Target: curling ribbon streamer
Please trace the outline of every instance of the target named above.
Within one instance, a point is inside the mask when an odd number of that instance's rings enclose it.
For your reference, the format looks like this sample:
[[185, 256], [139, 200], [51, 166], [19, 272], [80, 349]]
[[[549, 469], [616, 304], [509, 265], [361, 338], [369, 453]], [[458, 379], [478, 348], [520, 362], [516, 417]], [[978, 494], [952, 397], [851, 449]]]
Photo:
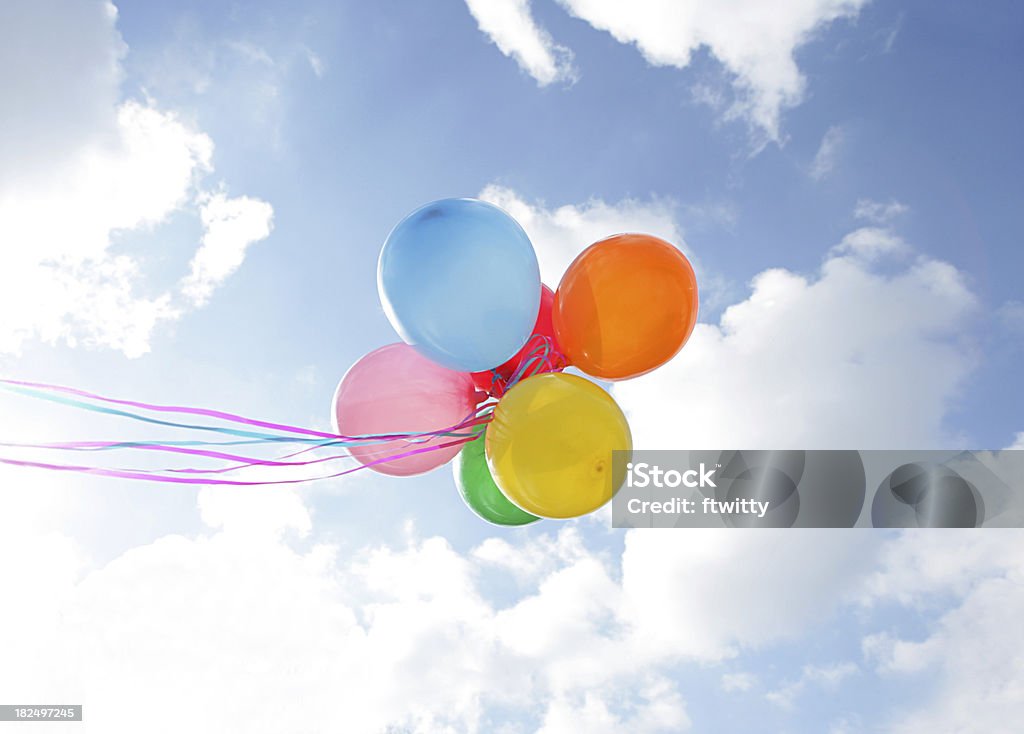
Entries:
[[[69, 387], [38, 383], [0, 379], [0, 385], [12, 391], [47, 400], [95, 411], [167, 426], [211, 431], [244, 437], [284, 441], [292, 441], [296, 439], [269, 434], [235, 430], [216, 426], [187, 424], [154, 419], [128, 412], [94, 405], [46, 393], [64, 393], [102, 402], [138, 408], [155, 412], [174, 413], [209, 417], [245, 425], [264, 428], [326, 439], [354, 442], [360, 441], [381, 442], [417, 436], [437, 436], [437, 431], [417, 433], [382, 434], [347, 436], [313, 430], [300, 427], [251, 419], [235, 414], [202, 408], [154, 404], [110, 398]], [[442, 429], [441, 433], [451, 431], [459, 426]]]
[[[490, 421], [493, 405], [485, 404], [457, 424], [434, 431], [346, 436], [278, 423], [257, 420], [231, 413], [207, 409], [153, 404], [112, 398], [72, 388], [42, 383], [0, 379], [0, 387], [24, 395], [84, 409], [170, 427], [216, 432], [247, 439], [235, 441], [85, 441], [38, 443], [0, 443], [0, 447], [28, 449], [48, 449], [84, 452], [129, 449], [170, 453], [234, 462], [229, 466], [211, 469], [174, 468], [157, 470], [105, 468], [0, 457], [0, 464], [91, 474], [111, 477], [183, 484], [220, 484], [244, 486], [303, 483], [342, 476], [364, 468], [417, 454], [459, 445], [476, 437], [473, 429]], [[173, 474], [221, 474], [255, 466], [270, 467], [300, 467], [348, 458], [345, 453], [299, 461], [288, 461], [299, 455], [329, 447], [349, 447], [403, 440], [412, 445], [440, 437], [447, 437], [455, 440], [393, 454], [344, 471], [309, 478], [260, 481], [246, 481], [200, 477], [164, 476], [161, 472]], [[282, 435], [217, 426], [166, 421], [115, 408], [92, 404], [69, 396], [157, 412], [200, 416], [297, 435]], [[305, 448], [274, 459], [256, 458], [199, 446], [223, 446], [292, 443], [307, 444]]]
[[116, 478], [131, 479], [179, 484], [210, 485], [253, 486], [298, 484], [340, 477], [373, 465], [403, 458], [409, 456], [461, 444], [472, 439], [461, 439], [454, 441], [413, 450], [386, 457], [342, 471], [320, 476], [295, 479], [260, 481], [247, 481], [201, 477], [190, 477], [168, 476], [137, 470], [125, 470], [30, 461], [0, 458], [0, 463], [16, 466], [80, 473]]
[[553, 340], [548, 336], [536, 333], [527, 343], [531, 347], [506, 381], [496, 370], [491, 370], [493, 381], [492, 395], [497, 399], [523, 379], [538, 374], [552, 372], [561, 372], [567, 365], [567, 360], [555, 347]]

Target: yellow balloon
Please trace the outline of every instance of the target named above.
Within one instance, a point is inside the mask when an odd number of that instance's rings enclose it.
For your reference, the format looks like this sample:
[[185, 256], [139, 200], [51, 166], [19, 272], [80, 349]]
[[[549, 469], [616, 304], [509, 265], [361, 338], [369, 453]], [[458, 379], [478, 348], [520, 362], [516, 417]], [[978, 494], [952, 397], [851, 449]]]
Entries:
[[598, 386], [579, 376], [557, 373], [547, 373], [530, 377], [517, 384], [501, 398], [486, 434], [486, 458], [493, 477], [500, 490], [511, 502], [527, 512], [544, 518], [561, 519], [576, 517], [592, 512], [608, 502], [625, 480], [625, 461], [620, 461], [613, 472], [612, 454], [614, 450], [632, 451], [631, 433], [624, 414], [609, 394]]

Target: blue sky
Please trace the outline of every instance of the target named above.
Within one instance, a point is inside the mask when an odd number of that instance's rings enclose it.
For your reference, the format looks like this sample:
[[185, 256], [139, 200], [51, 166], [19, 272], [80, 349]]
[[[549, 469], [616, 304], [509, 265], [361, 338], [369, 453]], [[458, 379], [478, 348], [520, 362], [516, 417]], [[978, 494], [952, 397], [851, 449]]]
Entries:
[[[614, 388], [641, 448], [1009, 447], [1022, 439], [1024, 332], [1021, 115], [1024, 9], [1009, 1], [985, 4], [793, 0], [765, 16], [757, 4], [678, 3], [694, 15], [658, 15], [673, 4], [651, 0], [628, 10], [612, 2], [147, 3], [51, 2], [0, 10], [0, 89], [9, 126], [0, 160], [0, 375], [75, 385], [105, 394], [210, 407], [326, 429], [334, 384], [360, 355], [397, 339], [379, 305], [374, 271], [389, 228], [413, 208], [438, 197], [482, 195], [507, 207], [532, 235], [549, 286], [573, 255], [601, 235], [647, 229], [680, 244], [696, 263], [703, 296], [701, 323], [683, 354], [656, 374]], [[1004, 625], [1024, 603], [1020, 534], [679, 534], [609, 531], [606, 516], [502, 532], [478, 521], [461, 505], [447, 467], [411, 480], [367, 475], [303, 489], [237, 494], [0, 471], [0, 567], [27, 587], [0, 621], [20, 673], [0, 678], [12, 698], [84, 701], [98, 731], [131, 730], [133, 708], [114, 710], [123, 690], [145, 703], [229, 701], [253, 732], [300, 720], [308, 730], [568, 732], [569, 720], [589, 731], [830, 732], [996, 731], [1024, 715], [1018, 660], [1024, 639]], [[92, 439], [136, 429], [0, 396], [5, 435]], [[57, 651], [15, 646], [31, 633], [70, 645], [73, 660], [54, 675]], [[270, 696], [284, 701], [257, 722], [243, 712]], [[211, 669], [206, 687], [186, 682]]]

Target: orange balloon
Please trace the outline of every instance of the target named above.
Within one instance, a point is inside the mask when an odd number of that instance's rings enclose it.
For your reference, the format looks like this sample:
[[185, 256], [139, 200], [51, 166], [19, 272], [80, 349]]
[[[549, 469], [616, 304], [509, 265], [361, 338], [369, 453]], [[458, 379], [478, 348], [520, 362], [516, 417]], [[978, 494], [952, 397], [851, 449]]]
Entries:
[[587, 374], [609, 380], [620, 380], [644, 374], [664, 364], [677, 354], [692, 332], [696, 322], [698, 309], [698, 291], [693, 267], [679, 249], [656, 237], [639, 234], [621, 234], [600, 241], [585, 249], [571, 264], [559, 284], [553, 309], [553, 323], [557, 341], [569, 361]]

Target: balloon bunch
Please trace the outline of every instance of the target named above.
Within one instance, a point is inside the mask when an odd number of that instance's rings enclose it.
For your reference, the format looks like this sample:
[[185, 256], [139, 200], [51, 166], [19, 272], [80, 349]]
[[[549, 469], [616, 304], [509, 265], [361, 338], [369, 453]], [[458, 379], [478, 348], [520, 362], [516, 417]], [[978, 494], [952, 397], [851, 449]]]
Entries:
[[[563, 372], [568, 366], [600, 380], [622, 380], [645, 374], [672, 359], [694, 329], [699, 301], [693, 268], [678, 248], [650, 235], [620, 234], [592, 244], [571, 263], [554, 292], [541, 283], [536, 252], [522, 227], [502, 209], [475, 199], [444, 199], [419, 208], [394, 227], [381, 250], [377, 289], [386, 315], [402, 340], [366, 354], [342, 378], [333, 400], [334, 428], [340, 435], [397, 435], [394, 441], [348, 448], [349, 453], [370, 470], [404, 477], [429, 471], [454, 459], [455, 481], [468, 506], [483, 519], [499, 525], [522, 525], [544, 518], [572, 518], [594, 511], [609, 501], [625, 477], [613, 476], [612, 451], [633, 449], [627, 418], [607, 391], [584, 377]], [[462, 433], [437, 433], [437, 426], [458, 426]]]

